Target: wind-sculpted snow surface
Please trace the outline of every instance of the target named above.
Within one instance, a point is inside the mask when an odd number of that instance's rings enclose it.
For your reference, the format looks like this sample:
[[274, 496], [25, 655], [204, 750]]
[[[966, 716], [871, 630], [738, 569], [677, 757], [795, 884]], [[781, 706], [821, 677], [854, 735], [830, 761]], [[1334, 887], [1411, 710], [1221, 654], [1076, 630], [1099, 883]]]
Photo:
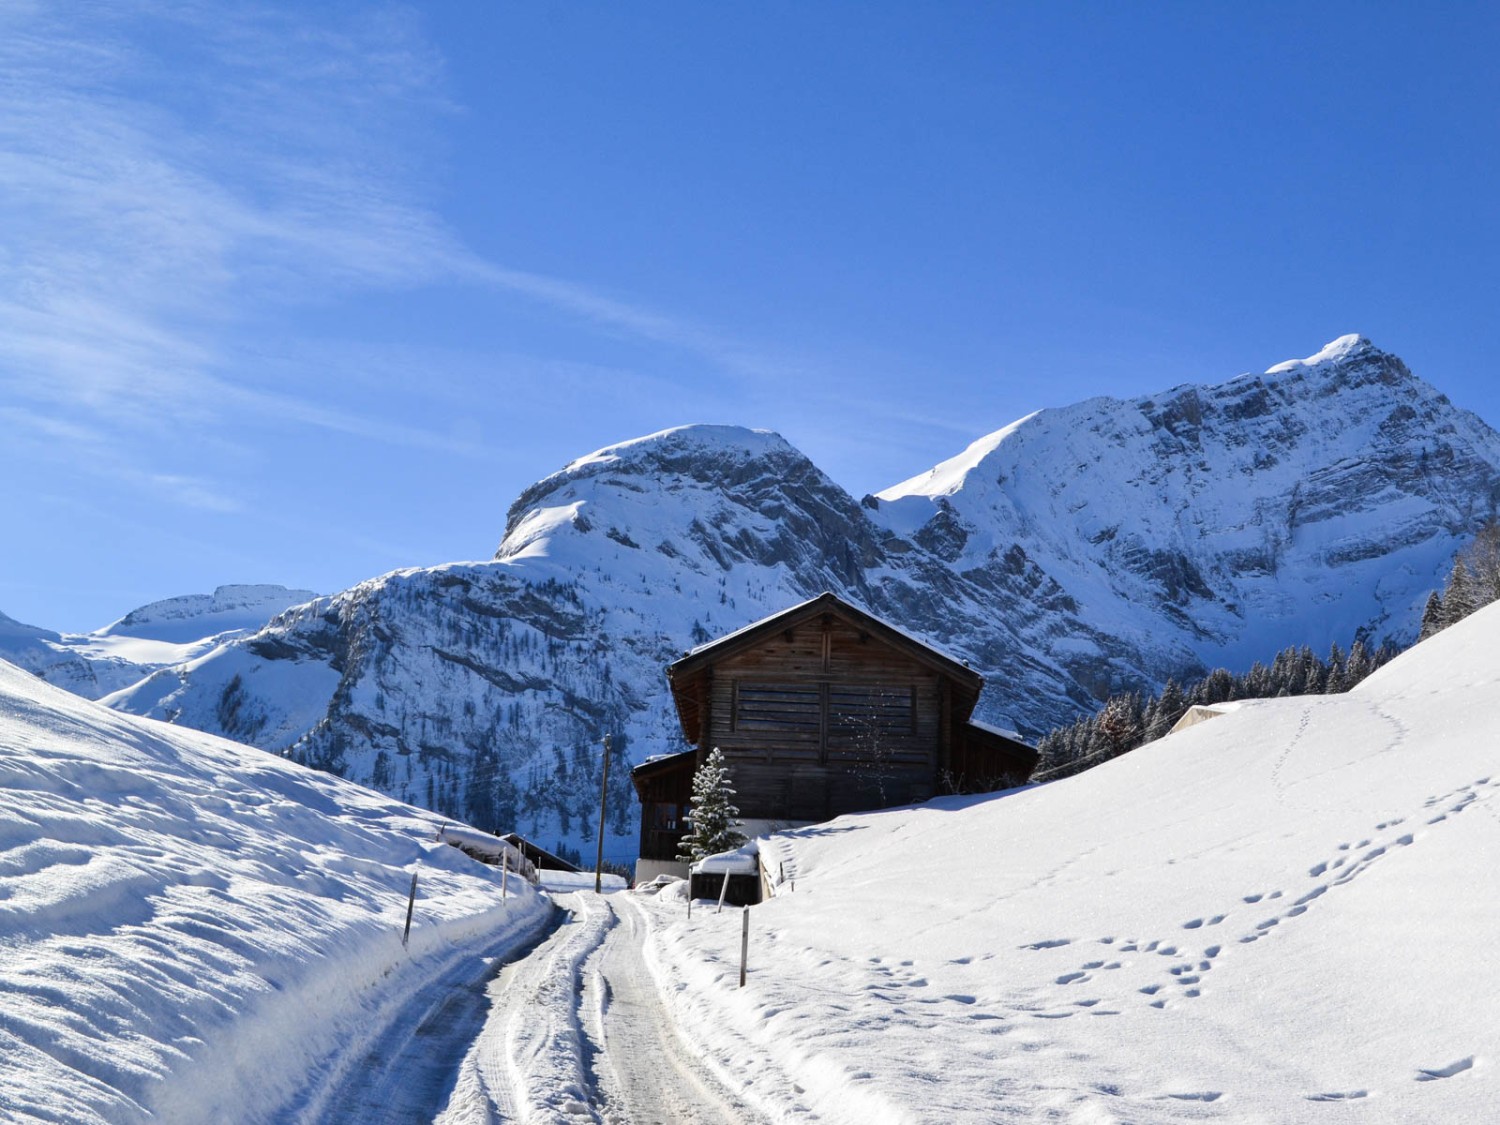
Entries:
[[[500, 951], [535, 927], [546, 901], [513, 876], [509, 903], [501, 904], [499, 874], [433, 839], [434, 818], [339, 780], [201, 733], [173, 730], [84, 702], [0, 661], [0, 1052], [0, 1120], [120, 1124], [139, 1122], [289, 1121], [308, 1096], [309, 1073], [331, 1082], [359, 1044], [431, 977], [480, 950]], [[400, 941], [412, 871], [421, 872], [409, 950]]]
[[[286, 612], [262, 630], [110, 697], [111, 705], [242, 739], [487, 827], [498, 824], [589, 850], [605, 732], [631, 761], [682, 746], [662, 667], [686, 649], [829, 589], [964, 660], [988, 678], [977, 717], [1034, 736], [1093, 707], [1107, 693], [1150, 686], [1224, 662], [1239, 670], [1289, 645], [1413, 637], [1426, 592], [1439, 583], [1455, 548], [1488, 512], [1500, 478], [1500, 437], [1409, 373], [1401, 361], [1349, 336], [1315, 356], [1259, 375], [1130, 401], [1101, 399], [1024, 418], [925, 475], [859, 503], [776, 434], [725, 426], [687, 426], [601, 449], [537, 483], [515, 501], [495, 560], [396, 572]], [[612, 771], [611, 857], [633, 857], [632, 798], [625, 769]]]
[[654, 939], [668, 996], [691, 1036], [724, 1061], [742, 1090], [778, 1099], [785, 1113], [843, 1122], [1021, 1121], [1475, 1123], [1493, 1120], [1500, 1035], [1491, 998], [1500, 993], [1500, 900], [1491, 892], [1500, 863], [1500, 765], [1494, 734], [1500, 702], [1500, 605], [1421, 643], [1347, 695], [1256, 701], [1073, 778], [1028, 790], [850, 817], [774, 838], [769, 847], [796, 877], [776, 898], [753, 909], [749, 984], [735, 989], [740, 919], [659, 903]]

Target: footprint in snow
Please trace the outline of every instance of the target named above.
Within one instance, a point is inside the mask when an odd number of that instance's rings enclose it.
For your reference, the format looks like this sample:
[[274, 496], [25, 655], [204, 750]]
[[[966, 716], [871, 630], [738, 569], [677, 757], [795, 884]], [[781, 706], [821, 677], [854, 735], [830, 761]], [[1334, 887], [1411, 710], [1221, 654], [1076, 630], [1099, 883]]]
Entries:
[[1419, 1069], [1416, 1080], [1422, 1082], [1440, 1080], [1450, 1078], [1472, 1068], [1474, 1064], [1474, 1056], [1468, 1056], [1440, 1068]]
[[1337, 1091], [1306, 1095], [1307, 1100], [1317, 1102], [1335, 1102], [1361, 1099], [1368, 1096], [1368, 1091], [1363, 1089], [1358, 1089], [1349, 1091]]

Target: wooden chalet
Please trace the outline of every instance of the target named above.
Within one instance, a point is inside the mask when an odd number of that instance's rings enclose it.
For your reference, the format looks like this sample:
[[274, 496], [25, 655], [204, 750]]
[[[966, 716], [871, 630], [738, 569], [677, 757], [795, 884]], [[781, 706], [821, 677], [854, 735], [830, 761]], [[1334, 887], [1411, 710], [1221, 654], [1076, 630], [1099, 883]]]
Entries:
[[662, 872], [684, 873], [676, 848], [686, 831], [693, 773], [708, 750], [719, 747], [729, 767], [747, 834], [826, 820], [845, 813], [919, 802], [944, 792], [994, 790], [1025, 782], [1037, 762], [1036, 752], [1023, 743], [969, 720], [984, 683], [979, 673], [829, 592], [690, 651], [666, 669], [682, 731], [693, 749], [642, 763], [631, 775], [642, 805], [640, 882]]

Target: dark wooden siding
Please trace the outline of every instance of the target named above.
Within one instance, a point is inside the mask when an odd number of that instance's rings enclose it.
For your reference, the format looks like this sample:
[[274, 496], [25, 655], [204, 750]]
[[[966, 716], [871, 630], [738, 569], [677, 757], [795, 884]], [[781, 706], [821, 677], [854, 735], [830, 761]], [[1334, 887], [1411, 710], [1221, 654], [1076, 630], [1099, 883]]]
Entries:
[[692, 778], [696, 768], [696, 754], [686, 753], [660, 763], [647, 763], [635, 770], [632, 776], [642, 807], [641, 837], [639, 854], [641, 858], [671, 861], [679, 860], [678, 845], [687, 832], [686, 815], [691, 802]]
[[708, 699], [705, 748], [718, 746], [730, 765], [742, 817], [819, 821], [846, 812], [924, 800], [934, 795], [940, 762], [945, 758], [945, 693], [938, 672], [832, 614], [771, 636], [765, 643], [716, 663]]

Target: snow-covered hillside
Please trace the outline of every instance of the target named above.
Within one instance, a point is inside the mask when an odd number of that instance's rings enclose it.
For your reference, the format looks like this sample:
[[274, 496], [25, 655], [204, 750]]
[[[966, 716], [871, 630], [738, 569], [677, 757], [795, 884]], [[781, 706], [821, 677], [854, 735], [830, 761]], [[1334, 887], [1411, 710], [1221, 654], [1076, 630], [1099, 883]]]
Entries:
[[[126, 716], [80, 699], [0, 661], [0, 1061], [0, 1120], [119, 1125], [135, 1122], [293, 1121], [383, 1017], [431, 976], [480, 953], [500, 951], [530, 935], [547, 910], [546, 902], [513, 876], [509, 904], [501, 904], [499, 873], [433, 840], [436, 819], [345, 782], [223, 740]], [[421, 877], [409, 951], [400, 943], [408, 890], [415, 869]]]
[[94, 700], [132, 685], [155, 669], [187, 662], [234, 637], [257, 631], [283, 610], [316, 597], [313, 592], [274, 585], [224, 585], [209, 595], [188, 595], [149, 604], [100, 629], [84, 634], [60, 633], [19, 623], [0, 613], [0, 658], [36, 673], [47, 681]]
[[[1025, 418], [922, 477], [858, 502], [776, 434], [724, 426], [686, 426], [603, 449], [538, 482], [515, 501], [495, 560], [396, 572], [286, 612], [266, 627], [109, 697], [110, 705], [249, 741], [459, 817], [587, 847], [593, 830], [602, 734], [613, 733], [631, 759], [682, 746], [662, 667], [686, 648], [830, 589], [965, 660], [988, 678], [977, 717], [1032, 736], [1093, 706], [1098, 697], [1226, 662], [1242, 668], [1290, 644], [1348, 644], [1356, 632], [1412, 638], [1425, 592], [1438, 584], [1455, 549], [1489, 512], [1500, 485], [1500, 437], [1364, 340], [1348, 336], [1314, 356], [1255, 376], [1133, 400], [1102, 399]], [[628, 780], [618, 769], [609, 853], [624, 860], [634, 855]]]
[[795, 874], [795, 889], [753, 909], [749, 986], [735, 990], [741, 919], [700, 909], [688, 922], [679, 902], [657, 903], [656, 950], [679, 1015], [750, 1096], [780, 1114], [809, 1110], [832, 1122], [1017, 1121], [1475, 1123], [1494, 1121], [1497, 1098], [1500, 899], [1492, 892], [1500, 862], [1500, 604], [1416, 646], [1348, 694], [1253, 702], [1071, 779], [990, 798], [941, 799], [924, 806], [851, 817], [777, 838], [772, 859]]

